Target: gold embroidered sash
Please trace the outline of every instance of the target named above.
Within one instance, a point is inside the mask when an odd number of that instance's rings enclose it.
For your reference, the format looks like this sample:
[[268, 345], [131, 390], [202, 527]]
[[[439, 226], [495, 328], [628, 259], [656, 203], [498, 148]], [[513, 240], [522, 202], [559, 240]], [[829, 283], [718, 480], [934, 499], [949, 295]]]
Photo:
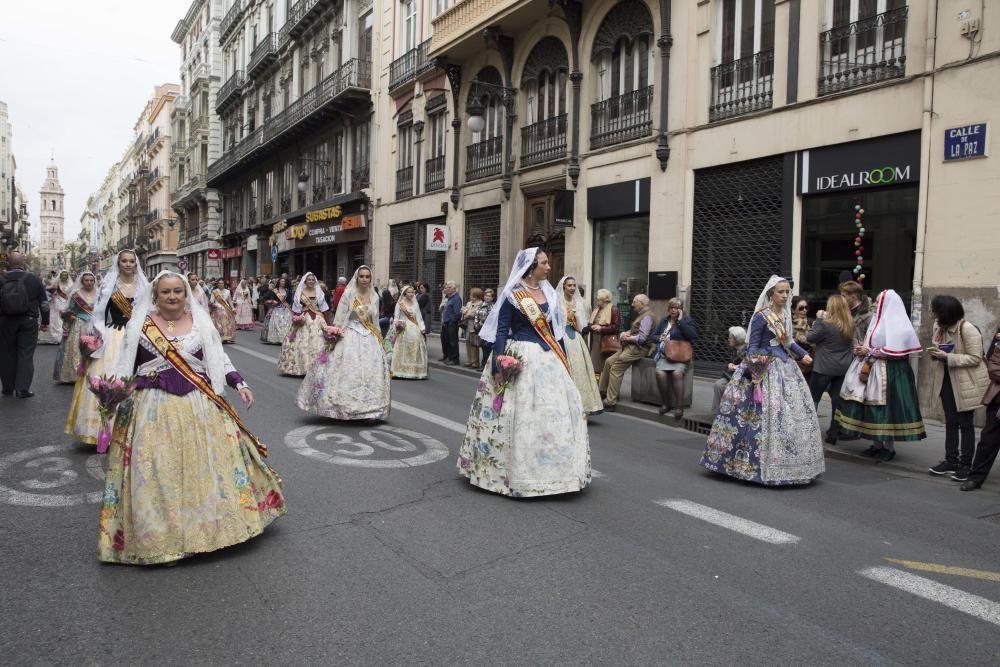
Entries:
[[788, 335], [782, 318], [769, 308], [761, 311], [780, 344], [787, 350], [789, 348], [788, 341]]
[[219, 305], [225, 308], [228, 313], [234, 316], [235, 314], [233, 309], [228, 303], [225, 299], [220, 298], [218, 294], [218, 289], [213, 294], [213, 300]]
[[223, 397], [215, 393], [210, 384], [206, 379], [194, 371], [152, 319], [147, 317], [143, 325], [143, 332], [157, 351], [184, 377], [211, 400], [214, 404], [229, 415], [240, 429], [254, 444], [261, 456], [267, 457], [267, 446], [254, 435], [244, 423], [232, 405]]
[[370, 312], [367, 304], [363, 304], [357, 296], [352, 303], [352, 309], [358, 317], [359, 321], [372, 333], [381, 345], [383, 341], [379, 327], [374, 323], [370, 321], [369, 316]]
[[121, 291], [116, 289], [111, 296], [111, 300], [119, 309], [123, 314], [126, 320], [130, 319], [132, 314], [132, 304], [129, 298], [124, 295]]
[[[544, 313], [532, 297], [525, 290], [515, 290], [513, 295], [520, 309], [542, 339], [559, 358], [569, 374], [569, 363], [564, 350], [554, 336]], [[558, 307], [551, 303], [549, 307]]]
[[399, 304], [399, 309], [402, 314], [419, 329], [420, 327], [412, 313], [404, 306], [401, 304]]
[[322, 314], [319, 310], [315, 304], [315, 297], [311, 298], [303, 295], [300, 301], [301, 305], [311, 313], [316, 316], [322, 316]]

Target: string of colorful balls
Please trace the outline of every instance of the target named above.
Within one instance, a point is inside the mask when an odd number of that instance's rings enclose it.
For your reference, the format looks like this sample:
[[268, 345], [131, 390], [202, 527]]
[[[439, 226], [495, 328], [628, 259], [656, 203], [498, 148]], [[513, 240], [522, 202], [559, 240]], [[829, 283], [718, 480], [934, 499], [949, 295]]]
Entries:
[[865, 229], [863, 225], [862, 218], [865, 211], [860, 204], [855, 204], [855, 225], [857, 229], [857, 234], [854, 240], [856, 260], [856, 265], [853, 270], [858, 283], [863, 283], [867, 275], [863, 274], [864, 250], [862, 243], [865, 233]]

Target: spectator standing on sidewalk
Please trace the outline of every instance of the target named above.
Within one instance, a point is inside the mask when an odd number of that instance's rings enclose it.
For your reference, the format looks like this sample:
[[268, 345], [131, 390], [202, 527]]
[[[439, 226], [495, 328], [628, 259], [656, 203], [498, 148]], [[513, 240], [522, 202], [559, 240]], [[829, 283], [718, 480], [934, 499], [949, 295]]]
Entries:
[[15, 394], [17, 398], [28, 398], [34, 395], [30, 390], [34, 373], [33, 358], [39, 331], [47, 331], [49, 326], [49, 311], [46, 289], [40, 279], [27, 271], [27, 265], [24, 255], [18, 252], [11, 252], [8, 257], [8, 269], [0, 278], [0, 380], [3, 395]]
[[713, 384], [713, 402], [712, 415], [718, 414], [720, 404], [723, 392], [728, 384], [732, 379], [733, 375], [746, 356], [746, 346], [747, 332], [743, 327], [733, 326], [728, 329], [728, 345], [730, 352], [730, 360], [719, 379]]
[[626, 370], [650, 353], [653, 343], [651, 336], [653, 325], [653, 317], [649, 307], [649, 297], [644, 294], [637, 294], [632, 301], [632, 309], [635, 314], [630, 330], [621, 334], [619, 338], [622, 349], [609, 357], [605, 362], [600, 383], [600, 392], [605, 395], [604, 409], [610, 412], [615, 412], [622, 381]]
[[430, 285], [426, 282], [420, 282], [417, 286], [417, 300], [425, 328], [424, 334], [427, 335], [431, 333], [431, 327], [433, 315], [433, 306], [430, 294]]
[[479, 369], [480, 341], [476, 324], [476, 314], [482, 304], [483, 290], [478, 287], [470, 289], [469, 300], [463, 307], [461, 313], [462, 321], [461, 325], [466, 329], [466, 348], [467, 362], [464, 367]]
[[870, 299], [865, 295], [864, 290], [860, 283], [852, 280], [839, 284], [839, 292], [848, 302], [854, 323], [854, 341], [856, 345], [862, 344], [868, 331], [872, 315], [872, 304]]
[[809, 383], [812, 397], [817, 408], [822, 395], [826, 393], [830, 396], [832, 408], [830, 426], [825, 439], [827, 443], [833, 445], [837, 444], [839, 429], [835, 416], [840, 403], [840, 394], [845, 376], [853, 360], [853, 342], [854, 322], [846, 299], [839, 295], [832, 295], [827, 299], [826, 309], [818, 312], [817, 317], [806, 337], [808, 344], [814, 348], [814, 358], [812, 371], [807, 379]]
[[972, 491], [981, 487], [988, 475], [1000, 451], [1000, 327], [998, 327], [992, 340], [987, 356], [987, 368], [990, 384], [982, 400], [982, 404], [987, 406], [986, 423], [980, 437], [980, 441], [975, 453], [968, 478], [960, 487], [962, 491]]
[[462, 297], [458, 294], [456, 284], [452, 281], [448, 281], [445, 285], [442, 306], [443, 304], [441, 339], [443, 357], [442, 361], [447, 365], [459, 365], [460, 361], [458, 341], [458, 328], [462, 318]]
[[[794, 340], [813, 357], [813, 349], [807, 338], [810, 328], [810, 323], [808, 317], [808, 302], [805, 297], [801, 295], [797, 295], [792, 298], [791, 308], [792, 312], [793, 334]], [[805, 378], [808, 382], [813, 369], [812, 364], [807, 364], [800, 360], [796, 361]]]
[[495, 290], [488, 288], [483, 292], [483, 299], [476, 313], [475, 322], [475, 327], [481, 348], [481, 362], [479, 368], [481, 372], [485, 367], [486, 363], [490, 361], [490, 357], [493, 349], [493, 342], [483, 339], [479, 334], [495, 303]]
[[949, 475], [957, 481], [967, 481], [975, 449], [974, 411], [980, 404], [989, 385], [989, 379], [983, 354], [982, 336], [977, 327], [964, 319], [964, 308], [958, 299], [949, 295], [936, 295], [931, 302], [931, 309], [935, 319], [933, 330], [933, 345], [928, 351], [934, 362], [931, 369], [935, 392], [941, 399], [945, 417], [946, 434], [945, 441], [945, 460], [928, 470], [933, 475]]

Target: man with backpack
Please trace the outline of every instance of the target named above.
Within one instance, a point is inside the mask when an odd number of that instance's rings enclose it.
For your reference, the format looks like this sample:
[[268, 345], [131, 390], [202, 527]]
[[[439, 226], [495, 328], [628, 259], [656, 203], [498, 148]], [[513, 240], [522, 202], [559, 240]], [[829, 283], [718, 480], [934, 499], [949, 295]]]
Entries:
[[[18, 398], [29, 398], [34, 395], [30, 390], [33, 377], [33, 358], [39, 330], [46, 331], [50, 322], [46, 291], [40, 279], [28, 272], [25, 258], [20, 252], [10, 252], [8, 259], [9, 270], [0, 276], [0, 382], [3, 396], [14, 394]], [[41, 328], [37, 321], [41, 317]]]

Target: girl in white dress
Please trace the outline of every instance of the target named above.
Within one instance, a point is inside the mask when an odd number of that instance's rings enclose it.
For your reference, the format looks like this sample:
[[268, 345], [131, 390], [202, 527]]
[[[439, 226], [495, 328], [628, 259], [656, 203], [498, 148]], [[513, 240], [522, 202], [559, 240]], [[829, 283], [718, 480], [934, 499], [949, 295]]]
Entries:
[[584, 339], [584, 333], [588, 322], [585, 303], [577, 291], [577, 280], [572, 276], [564, 276], [557, 285], [556, 292], [559, 296], [559, 302], [565, 322], [565, 333], [563, 340], [573, 381], [580, 392], [586, 414], [593, 415], [603, 412], [603, 406], [595, 376], [589, 345]]
[[403, 287], [401, 296], [396, 305], [394, 318], [390, 330], [395, 336], [391, 366], [392, 378], [417, 379], [426, 379], [428, 375], [427, 370], [427, 352], [424, 334], [424, 322], [412, 286], [407, 285]]

